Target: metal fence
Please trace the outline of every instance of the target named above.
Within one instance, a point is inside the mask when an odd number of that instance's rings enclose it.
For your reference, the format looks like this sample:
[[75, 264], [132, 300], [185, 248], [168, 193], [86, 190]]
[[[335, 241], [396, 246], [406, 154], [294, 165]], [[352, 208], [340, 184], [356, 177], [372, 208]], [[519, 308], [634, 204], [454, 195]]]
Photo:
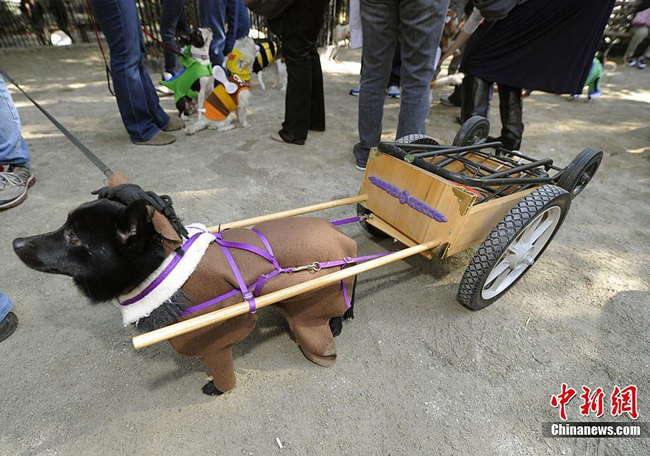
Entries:
[[[57, 30], [62, 30], [76, 42], [88, 43], [95, 40], [93, 28], [85, 0], [0, 0], [0, 48], [24, 48], [51, 45], [50, 34]], [[135, 0], [142, 25], [151, 35], [160, 41], [161, 0]], [[347, 20], [347, 0], [330, 0], [323, 27], [319, 36], [319, 45], [331, 44], [334, 28], [337, 23]], [[255, 38], [262, 36], [272, 36], [266, 18], [250, 13], [251, 21], [251, 35]], [[185, 0], [185, 16], [191, 28], [197, 27], [199, 23], [198, 10], [198, 0]], [[162, 50], [150, 37], [145, 36], [148, 57], [158, 57], [162, 55]]]

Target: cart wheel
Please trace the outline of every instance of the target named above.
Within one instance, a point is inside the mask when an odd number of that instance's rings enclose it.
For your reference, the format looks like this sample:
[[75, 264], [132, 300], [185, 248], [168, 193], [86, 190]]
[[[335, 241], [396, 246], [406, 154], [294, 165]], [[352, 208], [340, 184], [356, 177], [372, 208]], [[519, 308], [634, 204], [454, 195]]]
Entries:
[[439, 145], [439, 142], [435, 139], [426, 135], [422, 134], [409, 134], [411, 135], [404, 136], [400, 138], [395, 141], [396, 143], [405, 144], [414, 144], [435, 145]]
[[521, 278], [542, 254], [563, 222], [570, 206], [571, 198], [567, 191], [554, 185], [545, 185], [535, 190], [526, 196], [498, 223], [478, 249], [464, 273], [458, 290], [457, 299], [464, 306], [472, 310], [479, 310], [488, 306], [498, 299]]
[[603, 152], [595, 149], [588, 148], [578, 154], [563, 171], [558, 180], [557, 185], [570, 193], [573, 199], [584, 189], [594, 176], [599, 167], [603, 157]]
[[[380, 238], [388, 238], [389, 236], [384, 232], [369, 224], [364, 220], [360, 220], [360, 225], [370, 234], [375, 237]], [[371, 214], [372, 212], [357, 202], [357, 215], [360, 217]]]
[[490, 124], [488, 119], [480, 116], [473, 116], [464, 122], [455, 137], [452, 144], [453, 146], [464, 147], [484, 142], [488, 136], [490, 131]]

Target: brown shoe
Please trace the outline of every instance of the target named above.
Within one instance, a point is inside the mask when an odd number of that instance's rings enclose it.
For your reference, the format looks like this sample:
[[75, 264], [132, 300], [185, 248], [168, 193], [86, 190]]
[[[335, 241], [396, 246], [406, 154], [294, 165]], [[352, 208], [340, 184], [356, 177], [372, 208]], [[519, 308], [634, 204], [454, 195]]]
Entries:
[[176, 141], [176, 137], [174, 135], [167, 133], [163, 131], [159, 131], [159, 132], [147, 141], [137, 142], [133, 141], [133, 144], [138, 145], [158, 146], [167, 145], [171, 144]]
[[185, 122], [179, 117], [174, 116], [170, 116], [170, 120], [168, 124], [162, 130], [166, 132], [172, 131], [176, 131], [181, 129], [185, 126]]

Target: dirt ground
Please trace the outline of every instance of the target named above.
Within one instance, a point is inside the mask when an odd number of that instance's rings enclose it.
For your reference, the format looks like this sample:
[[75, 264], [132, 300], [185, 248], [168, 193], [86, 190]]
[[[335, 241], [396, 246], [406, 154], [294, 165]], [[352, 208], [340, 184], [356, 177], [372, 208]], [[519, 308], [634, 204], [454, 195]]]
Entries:
[[[72, 208], [93, 198], [89, 193], [102, 185], [102, 176], [18, 91], [11, 89], [21, 114], [38, 181], [23, 204], [0, 214], [0, 288], [14, 298], [20, 323], [16, 333], [0, 345], [0, 455], [54, 454], [377, 455], [648, 455], [649, 439], [553, 439], [542, 436], [542, 422], [558, 421], [558, 411], [548, 404], [563, 382], [580, 391], [580, 385], [603, 388], [607, 397], [615, 386], [638, 385], [639, 421], [647, 421], [650, 411], [650, 281], [647, 271], [650, 261], [650, 70], [608, 67], [601, 99], [568, 103], [565, 97], [534, 92], [525, 102], [524, 152], [540, 158], [549, 157], [564, 166], [585, 147], [604, 149], [604, 162], [594, 181], [573, 204], [565, 224], [540, 261], [505, 297], [484, 311], [470, 312], [455, 301], [458, 284], [473, 252], [468, 251], [444, 261], [411, 258], [360, 276], [355, 319], [347, 323], [337, 340], [339, 361], [329, 370], [307, 362], [290, 338], [281, 317], [269, 309], [261, 310], [259, 327], [235, 351], [236, 389], [216, 399], [199, 392], [207, 377], [200, 361], [179, 356], [165, 343], [136, 352], [131, 345], [132, 328], [123, 328], [117, 310], [110, 305], [90, 305], [77, 292], [69, 278], [38, 273], [23, 266], [10, 248], [13, 238], [57, 229]], [[357, 99], [347, 93], [358, 81], [359, 52], [341, 51], [341, 63], [326, 65], [327, 133], [312, 133], [304, 147], [275, 143], [268, 138], [283, 118], [283, 92], [255, 89], [249, 128], [222, 133], [206, 131], [161, 149], [131, 146], [106, 85], [98, 51], [91, 47], [0, 53], [0, 64], [104, 161], [147, 189], [173, 196], [177, 212], [187, 221], [214, 224], [357, 194], [362, 174], [354, 169], [351, 149], [357, 138]], [[427, 133], [449, 144], [457, 131], [456, 109], [433, 105]], [[394, 249], [392, 242], [372, 239], [356, 224], [342, 229], [358, 242], [360, 253], [367, 254]], [[394, 138], [399, 102], [387, 99], [384, 125], [385, 139]], [[349, 206], [322, 214], [333, 219], [355, 214]], [[568, 405], [568, 416], [578, 421], [578, 398]], [[499, 130], [497, 99], [492, 113], [493, 133]], [[162, 104], [172, 112], [172, 100], [165, 98]]]

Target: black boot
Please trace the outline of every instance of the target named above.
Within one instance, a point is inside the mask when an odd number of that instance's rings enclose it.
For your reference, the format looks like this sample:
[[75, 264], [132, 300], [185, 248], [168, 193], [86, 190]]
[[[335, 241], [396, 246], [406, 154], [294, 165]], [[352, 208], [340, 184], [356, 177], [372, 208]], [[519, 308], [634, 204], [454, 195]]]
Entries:
[[502, 85], [499, 85], [500, 110], [500, 114], [502, 125], [501, 136], [497, 139], [502, 142], [505, 148], [509, 150], [520, 150], [524, 128], [523, 121], [523, 110], [521, 94], [521, 89]]

